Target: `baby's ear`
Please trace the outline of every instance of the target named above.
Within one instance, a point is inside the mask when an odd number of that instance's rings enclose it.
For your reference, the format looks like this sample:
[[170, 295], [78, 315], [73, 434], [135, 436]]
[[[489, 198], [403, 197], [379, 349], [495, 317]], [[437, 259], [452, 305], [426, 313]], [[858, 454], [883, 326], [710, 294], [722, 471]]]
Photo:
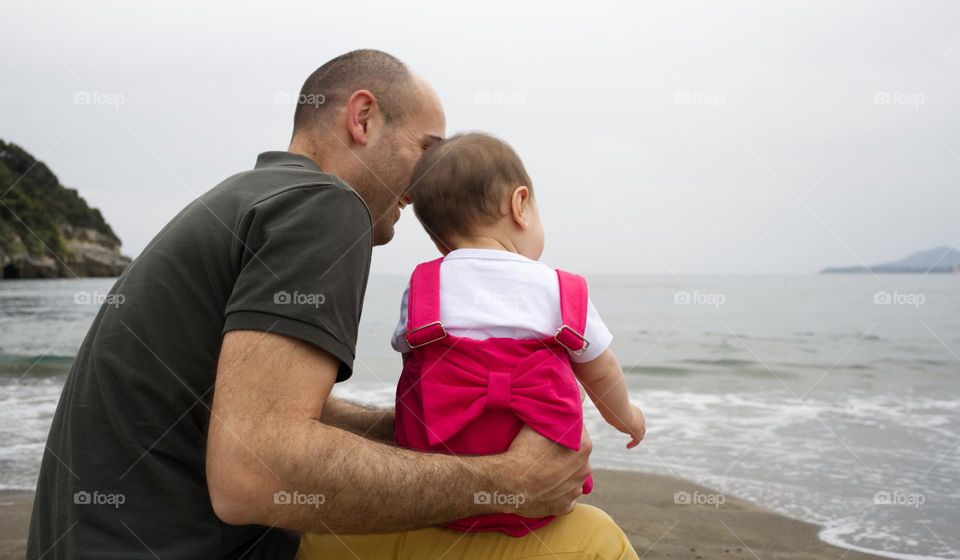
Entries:
[[528, 227], [530, 218], [529, 215], [530, 211], [530, 206], [532, 202], [531, 192], [528, 186], [519, 186], [514, 189], [511, 195], [510, 201], [511, 211], [511, 217], [518, 227], [525, 229]]

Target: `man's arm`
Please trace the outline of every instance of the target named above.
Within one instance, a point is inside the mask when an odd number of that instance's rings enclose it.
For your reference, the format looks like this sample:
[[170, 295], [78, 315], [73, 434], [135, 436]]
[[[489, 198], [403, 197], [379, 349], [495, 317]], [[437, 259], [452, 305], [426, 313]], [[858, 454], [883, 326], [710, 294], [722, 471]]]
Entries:
[[326, 424], [350, 431], [363, 437], [389, 443], [394, 442], [394, 431], [395, 413], [394, 409], [384, 409], [368, 406], [337, 398], [331, 395], [324, 406], [321, 421]]
[[526, 428], [514, 441], [509, 451], [499, 455], [472, 457], [421, 453], [376, 442], [320, 421], [339, 365], [336, 359], [316, 347], [292, 338], [253, 331], [231, 331], [225, 335], [220, 357], [207, 446], [206, 468], [210, 497], [216, 514], [226, 523], [277, 526], [300, 531], [351, 533], [390, 532], [437, 524], [477, 514], [508, 511], [509, 505], [490, 504], [474, 498], [476, 492], [519, 493], [526, 499], [520, 507], [509, 511], [532, 517], [570, 512], [581, 491], [581, 484], [589, 472], [587, 460], [592, 445], [585, 436], [580, 452], [571, 452]]

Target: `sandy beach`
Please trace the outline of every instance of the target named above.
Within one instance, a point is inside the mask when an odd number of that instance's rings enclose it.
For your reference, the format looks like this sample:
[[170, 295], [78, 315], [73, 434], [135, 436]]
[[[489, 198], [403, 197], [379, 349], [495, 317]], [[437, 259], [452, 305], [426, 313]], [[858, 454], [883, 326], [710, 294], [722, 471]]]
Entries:
[[880, 558], [825, 544], [818, 537], [819, 527], [782, 516], [731, 496], [723, 496], [721, 505], [675, 503], [675, 494], [679, 492], [691, 499], [715, 503], [721, 501], [713, 490], [674, 477], [623, 471], [595, 470], [596, 489], [581, 501], [603, 508], [613, 517], [629, 537], [639, 556], [645, 560], [666, 559], [717, 559], [748, 558], [753, 559], [862, 560]]
[[33, 492], [4, 490], [0, 492], [0, 559], [4, 560], [17, 559], [22, 560], [25, 555], [25, 539], [30, 519], [33, 496]]
[[[781, 516], [732, 497], [719, 495], [708, 489], [680, 479], [658, 475], [623, 471], [595, 470], [596, 490], [581, 501], [603, 508], [617, 521], [630, 538], [639, 555], [645, 559], [756, 559], [863, 560], [876, 557], [842, 549], [825, 544], [818, 539], [818, 527]], [[25, 491], [2, 491], [0, 495], [0, 560], [23, 559], [25, 550], [25, 535], [28, 527], [33, 494]], [[680, 503], [689, 495], [691, 504], [675, 503], [675, 493], [680, 493]]]

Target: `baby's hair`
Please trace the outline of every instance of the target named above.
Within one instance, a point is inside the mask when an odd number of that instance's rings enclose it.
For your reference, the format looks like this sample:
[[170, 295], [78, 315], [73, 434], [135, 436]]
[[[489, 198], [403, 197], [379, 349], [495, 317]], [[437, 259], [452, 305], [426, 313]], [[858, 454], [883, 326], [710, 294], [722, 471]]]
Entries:
[[495, 222], [507, 214], [504, 205], [510, 193], [519, 186], [527, 186], [533, 194], [533, 186], [520, 158], [506, 142], [485, 133], [471, 132], [456, 135], [434, 145], [420, 159], [413, 172], [413, 183], [410, 192], [415, 214], [428, 233], [435, 240], [446, 246], [454, 233], [469, 233], [474, 227]]

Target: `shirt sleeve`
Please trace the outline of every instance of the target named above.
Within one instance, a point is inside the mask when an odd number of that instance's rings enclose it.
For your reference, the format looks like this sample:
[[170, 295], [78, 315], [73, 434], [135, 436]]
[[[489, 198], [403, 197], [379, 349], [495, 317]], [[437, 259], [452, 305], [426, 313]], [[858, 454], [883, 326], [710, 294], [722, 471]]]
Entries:
[[371, 218], [366, 206], [354, 191], [335, 185], [314, 185], [288, 189], [254, 205], [243, 214], [237, 227], [234, 249], [239, 272], [226, 306], [224, 333], [234, 330], [254, 330], [290, 336], [314, 345], [328, 352], [340, 361], [337, 382], [348, 379], [352, 373], [359, 323], [372, 255]]
[[411, 350], [405, 339], [405, 335], [407, 331], [408, 307], [408, 300], [410, 287], [408, 283], [402, 295], [399, 321], [394, 331], [391, 341], [392, 348], [398, 352], [405, 353]]
[[588, 310], [584, 336], [589, 343], [589, 346], [579, 357], [573, 353], [568, 354], [572, 362], [583, 363], [589, 362], [597, 358], [607, 350], [612, 342], [613, 336], [600, 317], [591, 300], [588, 299]]

